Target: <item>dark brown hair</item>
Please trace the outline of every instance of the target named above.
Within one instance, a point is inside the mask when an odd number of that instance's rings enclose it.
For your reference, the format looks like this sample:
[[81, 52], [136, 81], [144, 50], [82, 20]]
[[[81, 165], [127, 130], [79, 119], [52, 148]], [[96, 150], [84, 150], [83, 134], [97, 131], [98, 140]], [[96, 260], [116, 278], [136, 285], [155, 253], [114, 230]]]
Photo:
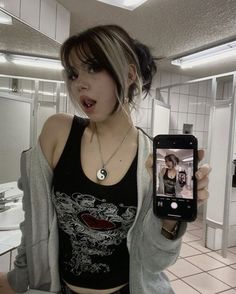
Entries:
[[149, 48], [145, 45], [134, 39], [122, 28], [116, 25], [104, 25], [91, 28], [83, 32], [68, 38], [61, 47], [61, 56], [62, 64], [65, 68], [68, 90], [70, 91], [71, 70], [72, 66], [70, 62], [70, 56], [73, 49], [75, 51], [78, 57], [83, 63], [95, 66], [100, 69], [108, 72], [116, 83], [117, 102], [114, 111], [121, 105], [124, 103], [125, 89], [125, 84], [128, 74], [129, 64], [134, 64], [136, 68], [137, 72], [136, 80], [131, 84], [128, 90], [128, 99], [130, 104], [134, 104], [134, 97], [139, 96], [143, 93], [146, 97], [150, 90], [153, 77], [156, 72], [155, 58], [151, 54]]

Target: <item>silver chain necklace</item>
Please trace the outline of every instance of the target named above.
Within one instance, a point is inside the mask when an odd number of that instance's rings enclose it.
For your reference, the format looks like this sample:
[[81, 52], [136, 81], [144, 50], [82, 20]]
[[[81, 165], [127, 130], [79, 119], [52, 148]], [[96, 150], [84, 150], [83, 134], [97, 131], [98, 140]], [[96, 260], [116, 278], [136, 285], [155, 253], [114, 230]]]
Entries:
[[123, 138], [121, 142], [108, 159], [104, 162], [101, 149], [101, 145], [97, 130], [97, 126], [95, 124], [95, 132], [97, 137], [99, 150], [100, 155], [102, 164], [102, 168], [99, 169], [96, 174], [98, 180], [101, 181], [105, 180], [108, 175], [108, 172], [106, 168], [105, 168], [110, 161], [115, 155], [118, 151], [127, 137], [132, 127], [132, 124], [130, 127], [127, 131]]

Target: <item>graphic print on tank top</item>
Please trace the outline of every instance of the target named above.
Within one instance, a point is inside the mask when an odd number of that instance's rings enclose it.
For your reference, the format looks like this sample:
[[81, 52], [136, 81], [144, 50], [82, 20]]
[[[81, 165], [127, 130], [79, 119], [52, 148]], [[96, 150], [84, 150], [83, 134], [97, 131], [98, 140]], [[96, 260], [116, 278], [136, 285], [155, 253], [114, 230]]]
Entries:
[[56, 208], [58, 219], [58, 224], [61, 230], [68, 235], [70, 239], [72, 250], [71, 256], [64, 265], [73, 275], [78, 276], [83, 273], [108, 273], [110, 270], [109, 264], [102, 262], [102, 258], [111, 255], [122, 242], [126, 242], [127, 233], [134, 221], [137, 207], [131, 206], [125, 206], [121, 203], [116, 205], [108, 202], [104, 199], [99, 199], [93, 196], [79, 193], [75, 193], [72, 195], [67, 195], [66, 193], [54, 192], [53, 195], [53, 201]]
[[166, 171], [163, 177], [164, 187], [164, 192], [165, 194], [175, 196], [176, 192], [176, 176], [173, 178], [169, 178], [168, 173], [168, 169], [166, 169]]

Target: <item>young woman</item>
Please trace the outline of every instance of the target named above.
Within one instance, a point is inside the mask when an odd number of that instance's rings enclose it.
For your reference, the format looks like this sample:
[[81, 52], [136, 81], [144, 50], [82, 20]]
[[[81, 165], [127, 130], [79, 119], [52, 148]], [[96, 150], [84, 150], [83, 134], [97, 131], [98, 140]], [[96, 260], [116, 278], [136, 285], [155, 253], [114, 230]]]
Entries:
[[171, 196], [176, 197], [176, 186], [178, 181], [177, 178], [177, 173], [176, 166], [177, 166], [179, 162], [179, 158], [173, 154], [169, 154], [167, 155], [166, 155], [164, 159], [165, 159], [166, 168], [163, 168], [160, 173], [160, 174], [162, 178], [164, 189], [164, 194], [167, 196]]
[[[134, 294], [173, 293], [167, 278], [162, 271], [175, 262], [180, 251], [181, 239], [187, 224], [157, 219], [152, 212], [152, 177], [150, 172], [152, 165], [151, 154], [152, 142], [145, 134], [134, 126], [130, 114], [137, 98], [149, 91], [156, 66], [148, 48], [132, 38], [121, 28], [115, 25], [106, 25], [92, 28], [68, 39], [63, 45], [61, 51], [62, 63], [65, 69], [67, 85], [73, 103], [87, 115], [88, 120], [65, 114], [58, 114], [49, 118], [45, 124], [39, 139], [39, 144], [29, 151], [23, 153], [21, 166], [22, 176], [21, 181], [24, 192], [25, 221], [21, 226], [23, 234], [22, 241], [15, 263], [15, 269], [0, 278], [0, 282], [6, 294], [25, 291], [28, 287], [53, 292], [91, 294], [129, 293]], [[199, 198], [203, 199], [207, 198], [207, 175], [210, 169], [206, 166], [199, 169]]]

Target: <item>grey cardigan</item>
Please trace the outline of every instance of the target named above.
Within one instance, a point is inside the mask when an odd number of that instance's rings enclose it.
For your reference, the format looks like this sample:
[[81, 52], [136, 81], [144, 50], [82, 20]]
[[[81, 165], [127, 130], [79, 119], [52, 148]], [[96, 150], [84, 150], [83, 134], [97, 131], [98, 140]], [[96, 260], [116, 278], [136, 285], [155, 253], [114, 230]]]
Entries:
[[[20, 226], [22, 233], [22, 238], [14, 264], [14, 269], [8, 273], [7, 277], [10, 285], [18, 293], [25, 292], [28, 288], [53, 292], [57, 293], [60, 292], [60, 285], [58, 263], [58, 240], [57, 221], [56, 214], [51, 199], [51, 188], [53, 172], [44, 156], [38, 142], [35, 147], [22, 153], [21, 160], [21, 178], [18, 183], [22, 188], [24, 192], [23, 201], [23, 208], [25, 212], [25, 220]], [[145, 166], [146, 159], [151, 151], [151, 144], [150, 139], [139, 130], [138, 164], [137, 171], [138, 195], [138, 206], [136, 218], [128, 233], [127, 240], [127, 244], [130, 255], [130, 294], [170, 294], [174, 293], [166, 276], [162, 271], [175, 262], [179, 254], [181, 243], [181, 237], [184, 233], [186, 228], [186, 223], [181, 223], [178, 237], [174, 240], [168, 240], [161, 233], [162, 222], [153, 214], [152, 203], [152, 180]]]

